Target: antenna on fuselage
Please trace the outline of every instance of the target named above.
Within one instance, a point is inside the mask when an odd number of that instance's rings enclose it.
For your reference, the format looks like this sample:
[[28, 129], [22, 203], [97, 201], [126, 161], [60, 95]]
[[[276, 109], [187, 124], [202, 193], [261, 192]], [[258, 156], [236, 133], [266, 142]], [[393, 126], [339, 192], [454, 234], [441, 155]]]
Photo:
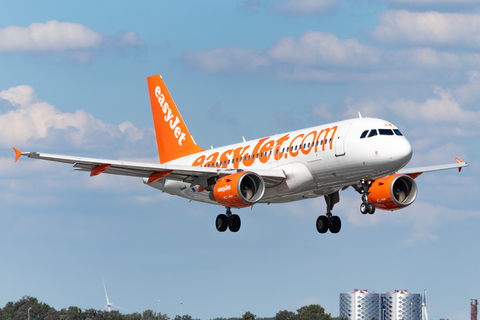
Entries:
[[358, 112], [359, 118], [362, 118], [362, 116], [360, 112], [361, 111]]
[[247, 142], [246, 141], [244, 137], [245, 136], [242, 136], [243, 142]]

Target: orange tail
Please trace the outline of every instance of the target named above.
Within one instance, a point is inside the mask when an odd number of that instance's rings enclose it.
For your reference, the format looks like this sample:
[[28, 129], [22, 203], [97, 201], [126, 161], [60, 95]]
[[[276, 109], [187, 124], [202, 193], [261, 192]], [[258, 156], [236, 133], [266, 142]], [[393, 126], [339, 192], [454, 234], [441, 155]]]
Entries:
[[158, 148], [159, 153], [160, 163], [165, 163], [175, 159], [195, 153], [203, 151], [194, 141], [187, 128], [160, 75], [156, 75], [147, 78], [148, 85]]

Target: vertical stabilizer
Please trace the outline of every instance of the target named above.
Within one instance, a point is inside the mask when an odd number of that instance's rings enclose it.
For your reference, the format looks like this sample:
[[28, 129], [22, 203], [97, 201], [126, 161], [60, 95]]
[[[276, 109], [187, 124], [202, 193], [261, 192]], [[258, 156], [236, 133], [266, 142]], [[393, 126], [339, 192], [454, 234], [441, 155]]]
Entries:
[[195, 142], [189, 132], [183, 120], [160, 75], [156, 75], [147, 78], [150, 98], [158, 148], [159, 153], [160, 163], [165, 163], [178, 158], [203, 151]]

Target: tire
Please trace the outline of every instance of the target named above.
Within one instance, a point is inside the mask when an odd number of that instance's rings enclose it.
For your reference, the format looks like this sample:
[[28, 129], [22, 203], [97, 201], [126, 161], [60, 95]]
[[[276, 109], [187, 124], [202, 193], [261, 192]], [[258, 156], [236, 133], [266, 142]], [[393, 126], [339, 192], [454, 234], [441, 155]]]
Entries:
[[225, 232], [228, 226], [228, 220], [226, 215], [225, 214], [221, 214], [217, 216], [216, 221], [216, 227], [219, 232]]
[[374, 203], [369, 202], [368, 205], [368, 213], [370, 214], [374, 214], [376, 208], [375, 207]]
[[229, 225], [229, 228], [231, 232], [238, 232], [241, 226], [241, 220], [239, 216], [235, 214], [231, 216], [231, 221]]
[[319, 216], [316, 223], [316, 227], [318, 232], [324, 234], [322, 233], [326, 233], [329, 228], [329, 222], [327, 217], [325, 216]]
[[330, 223], [329, 229], [331, 233], [337, 233], [340, 231], [341, 227], [341, 219], [337, 216], [333, 216], [331, 220], [331, 225]]
[[368, 212], [368, 205], [367, 207], [366, 203], [362, 203], [360, 206], [360, 212], [363, 214], [367, 214]]

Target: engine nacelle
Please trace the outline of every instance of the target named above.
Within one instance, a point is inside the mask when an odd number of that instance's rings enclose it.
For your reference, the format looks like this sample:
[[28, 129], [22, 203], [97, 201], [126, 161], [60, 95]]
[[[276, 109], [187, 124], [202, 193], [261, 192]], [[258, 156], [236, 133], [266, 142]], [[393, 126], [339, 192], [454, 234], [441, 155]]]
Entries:
[[395, 210], [403, 208], [413, 203], [416, 198], [418, 189], [414, 179], [407, 175], [397, 174], [375, 180], [369, 189], [370, 193], [368, 197], [369, 201], [375, 204], [376, 208], [386, 210]]
[[263, 178], [254, 172], [238, 172], [238, 173], [220, 178], [215, 185], [213, 189], [213, 194], [215, 201], [226, 207], [237, 208], [241, 208], [250, 206], [258, 202], [263, 197], [265, 190], [265, 184]]

